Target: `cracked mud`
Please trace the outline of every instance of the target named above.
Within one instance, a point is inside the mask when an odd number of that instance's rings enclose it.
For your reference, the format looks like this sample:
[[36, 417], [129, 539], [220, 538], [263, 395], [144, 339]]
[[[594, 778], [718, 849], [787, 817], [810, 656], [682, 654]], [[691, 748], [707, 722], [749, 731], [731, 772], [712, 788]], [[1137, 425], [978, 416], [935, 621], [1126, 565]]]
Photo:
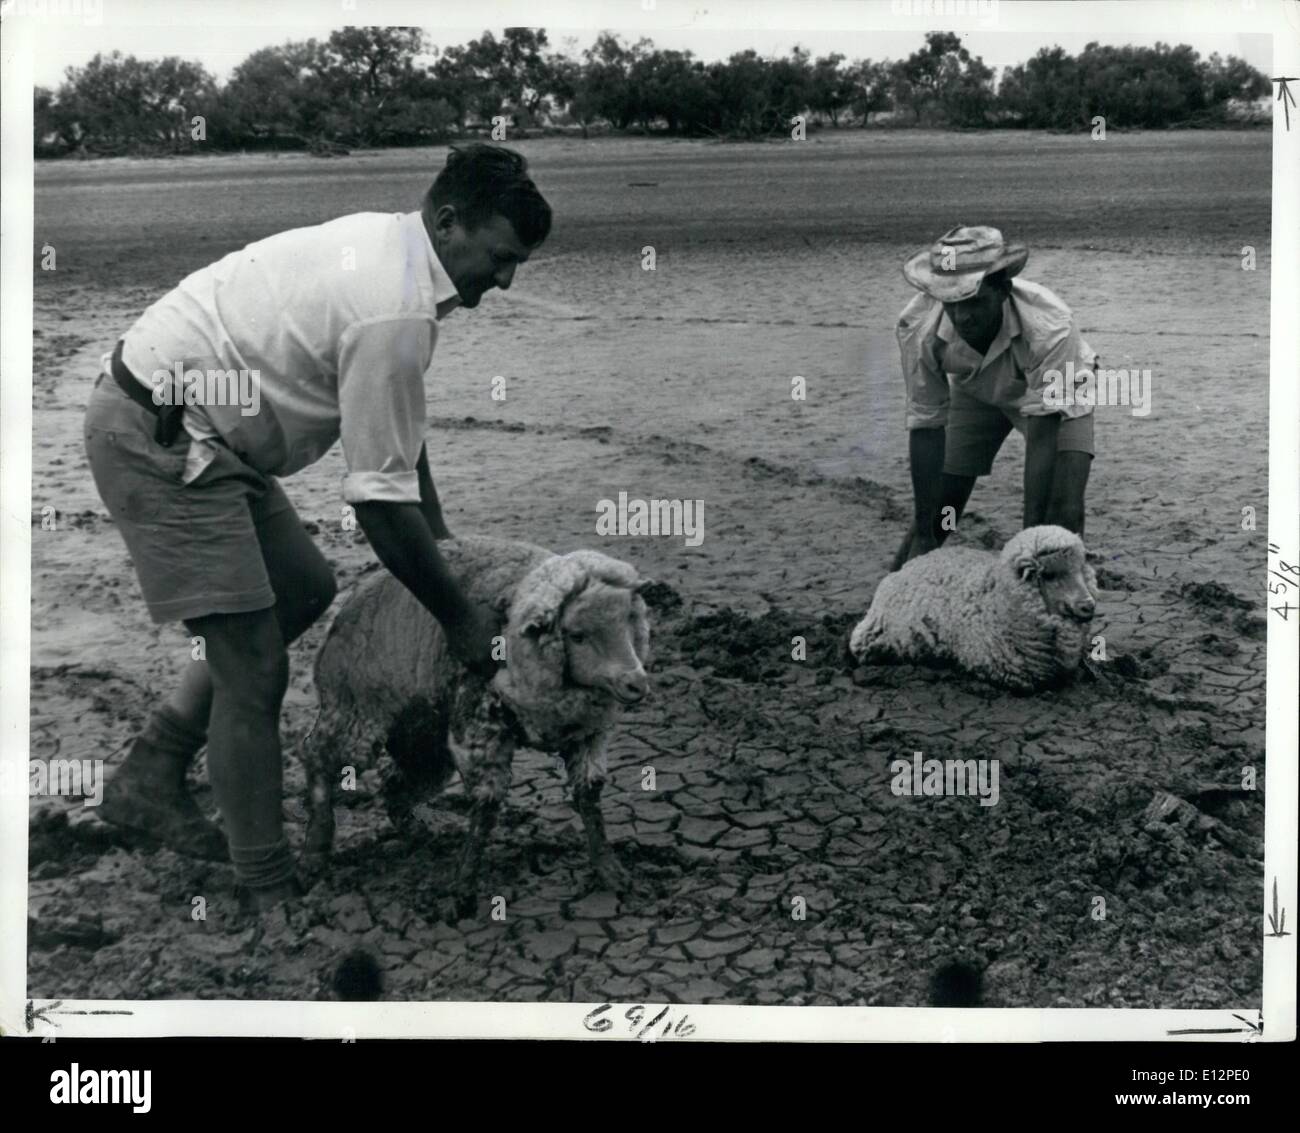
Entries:
[[[865, 159], [848, 141], [819, 148], [809, 167], [773, 166], [801, 214], [778, 225], [773, 203], [746, 190], [681, 211], [694, 180], [729, 154], [620, 143], [589, 156], [525, 145], [541, 185], [553, 184], [572, 223], [494, 304], [448, 322], [430, 380], [430, 458], [451, 526], [568, 548], [596, 545], [655, 577], [653, 695], [617, 729], [604, 805], [608, 836], [634, 881], [625, 894], [591, 890], [582, 833], [551, 760], [520, 751], [510, 798], [489, 847], [477, 915], [451, 925], [438, 920], [467, 822], [458, 787], [419, 811], [421, 836], [398, 841], [369, 778], [338, 807], [338, 857], [297, 908], [253, 920], [238, 916], [231, 867], [120, 844], [89, 808], [64, 800], [32, 799], [28, 995], [45, 998], [327, 998], [920, 1006], [944, 998], [993, 1006], [1253, 1007], [1259, 1005], [1264, 758], [1266, 467], [1267, 272], [1253, 297], [1204, 249], [1193, 216], [1143, 196], [1159, 179], [1161, 146], [1200, 146], [1247, 222], [1268, 223], [1268, 144], [1226, 134], [1194, 139], [1126, 137], [1085, 172], [1066, 164], [1071, 138], [1031, 139], [1059, 153], [1064, 199], [1126, 162], [1124, 204], [1083, 235], [1032, 203], [1015, 202], [1032, 255], [1027, 275], [1061, 291], [1103, 357], [1165, 367], [1180, 383], [1144, 420], [1114, 410], [1099, 420], [1086, 535], [1103, 587], [1096, 624], [1107, 653], [1066, 689], [1015, 697], [955, 674], [909, 667], [845, 670], [841, 644], [891, 560], [911, 507], [892, 321], [907, 296], [897, 265], [975, 191], [925, 175], [948, 160], [936, 141], [885, 139], [879, 162], [907, 161], [919, 205], [901, 222], [888, 200], [864, 203], [850, 191]], [[228, 184], [194, 163], [168, 163], [192, 209], [158, 218], [165, 247], [147, 257], [131, 224], [141, 162], [38, 170], [38, 228], [69, 247], [56, 280], [38, 278], [33, 581], [32, 755], [116, 759], [190, 651], [181, 629], [149, 624], [125, 551], [88, 478], [79, 423], [99, 355], [155, 295], [231, 246], [310, 219], [265, 178], [308, 177], [313, 216], [410, 205], [427, 180], [428, 155], [382, 154], [331, 163], [221, 158]], [[346, 590], [374, 561], [362, 538], [340, 526], [338, 453], [285, 485]], [[705, 542], [593, 536], [596, 501], [619, 492], [707, 501]], [[889, 764], [912, 756], [1000, 760], [1000, 802], [893, 796]], [[1013, 439], [975, 493], [958, 539], [995, 548], [1017, 529], [1022, 450]], [[301, 771], [292, 752], [314, 716], [310, 663], [326, 621], [295, 647], [283, 719], [288, 837], [302, 838]], [[604, 193], [640, 162], [666, 187], [635, 224]], [[660, 243], [660, 270], [646, 279], [619, 249]], [[370, 172], [365, 200], [338, 168], [350, 162]], [[201, 759], [190, 781], [203, 807], [213, 807]], [[1232, 415], [1208, 411], [1227, 381], [1235, 388]], [[789, 374], [808, 375], [809, 401], [791, 403]], [[507, 401], [489, 400], [490, 375], [508, 375]], [[1028, 140], [1006, 142], [1016, 160], [1037, 160]], [[41, 505], [58, 509], [58, 530], [40, 530]], [[1241, 530], [1242, 506], [1258, 509], [1258, 531]], [[1260, 790], [1241, 790], [1245, 767], [1256, 768]]]

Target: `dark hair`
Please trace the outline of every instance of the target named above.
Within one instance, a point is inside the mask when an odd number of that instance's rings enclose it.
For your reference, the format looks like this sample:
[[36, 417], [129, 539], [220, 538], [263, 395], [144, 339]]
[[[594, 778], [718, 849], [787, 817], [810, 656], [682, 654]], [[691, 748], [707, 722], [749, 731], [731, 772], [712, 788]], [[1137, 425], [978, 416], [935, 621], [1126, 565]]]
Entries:
[[550, 232], [552, 215], [550, 207], [527, 174], [527, 162], [521, 154], [509, 149], [484, 143], [473, 143], [450, 148], [445, 166], [424, 196], [424, 210], [430, 215], [445, 205], [452, 205], [467, 230], [473, 230], [498, 214], [509, 220], [521, 242], [533, 248], [544, 241]]

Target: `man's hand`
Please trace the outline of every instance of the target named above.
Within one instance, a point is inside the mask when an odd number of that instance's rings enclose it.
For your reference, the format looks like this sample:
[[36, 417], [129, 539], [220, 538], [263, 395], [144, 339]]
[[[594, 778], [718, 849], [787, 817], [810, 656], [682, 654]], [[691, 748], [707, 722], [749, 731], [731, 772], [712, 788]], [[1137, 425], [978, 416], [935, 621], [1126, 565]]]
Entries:
[[358, 521], [382, 563], [421, 603], [442, 625], [453, 653], [474, 672], [489, 676], [496, 670], [491, 658], [492, 638], [501, 631], [495, 612], [470, 602], [442, 556], [419, 504], [374, 501], [356, 503], [355, 508]]
[[495, 674], [499, 662], [492, 655], [502, 629], [502, 622], [496, 611], [481, 603], [468, 603], [459, 615], [450, 617], [443, 624], [449, 647], [455, 657], [473, 673], [486, 679]]
[[914, 558], [937, 549], [939, 545], [931, 527], [924, 532], [918, 531], [912, 542], [909, 558]]
[[896, 557], [893, 569], [898, 569], [908, 560], [936, 549], [938, 542], [934, 528], [942, 505], [944, 480], [943, 471], [946, 431], [943, 427], [911, 430], [909, 434], [909, 461], [914, 494], [914, 519], [909, 539]]
[[918, 535], [918, 522], [914, 520], [896, 554], [890, 568], [890, 573], [899, 570], [910, 560], [934, 550], [940, 545], [934, 533], [933, 523], [926, 523], [924, 535]]

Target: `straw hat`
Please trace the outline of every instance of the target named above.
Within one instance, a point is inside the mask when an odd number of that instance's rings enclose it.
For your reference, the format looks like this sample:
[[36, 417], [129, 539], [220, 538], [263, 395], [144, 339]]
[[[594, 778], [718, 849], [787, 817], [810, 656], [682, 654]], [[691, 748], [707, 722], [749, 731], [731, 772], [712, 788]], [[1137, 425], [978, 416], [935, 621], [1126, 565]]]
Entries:
[[903, 275], [912, 286], [945, 303], [956, 302], [973, 297], [977, 292], [985, 276], [1004, 269], [1009, 277], [1018, 274], [1028, 259], [1028, 248], [1020, 243], [1007, 244], [998, 229], [985, 226], [957, 226], [944, 235], [927, 250], [921, 250], [907, 260], [903, 267]]

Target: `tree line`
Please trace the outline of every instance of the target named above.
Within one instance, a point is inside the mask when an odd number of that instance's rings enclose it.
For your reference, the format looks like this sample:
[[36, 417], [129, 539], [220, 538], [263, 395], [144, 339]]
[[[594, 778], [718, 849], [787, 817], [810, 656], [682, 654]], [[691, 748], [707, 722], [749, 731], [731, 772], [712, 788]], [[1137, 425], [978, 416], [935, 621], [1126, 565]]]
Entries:
[[510, 135], [548, 129], [635, 131], [751, 139], [788, 132], [797, 114], [811, 126], [866, 126], [888, 114], [894, 122], [952, 127], [1082, 128], [1101, 115], [1110, 127], [1154, 128], [1227, 122], [1236, 108], [1271, 91], [1269, 79], [1236, 56], [1202, 58], [1190, 46], [1110, 47], [1090, 42], [1079, 55], [1045, 47], [1029, 60], [996, 74], [952, 32], [930, 32], [923, 46], [903, 60], [849, 60], [838, 52], [815, 58], [800, 46], [778, 59], [745, 50], [715, 63], [606, 32], [579, 55], [553, 50], [544, 29], [507, 28], [499, 39], [489, 31], [467, 44], [435, 48], [419, 28], [353, 26], [316, 39], [264, 48], [244, 59], [222, 85], [200, 64], [173, 57], [148, 62], [116, 51], [67, 70], [59, 89], [35, 88], [36, 155], [192, 152], [204, 149], [385, 147], [436, 143], [505, 125]]

